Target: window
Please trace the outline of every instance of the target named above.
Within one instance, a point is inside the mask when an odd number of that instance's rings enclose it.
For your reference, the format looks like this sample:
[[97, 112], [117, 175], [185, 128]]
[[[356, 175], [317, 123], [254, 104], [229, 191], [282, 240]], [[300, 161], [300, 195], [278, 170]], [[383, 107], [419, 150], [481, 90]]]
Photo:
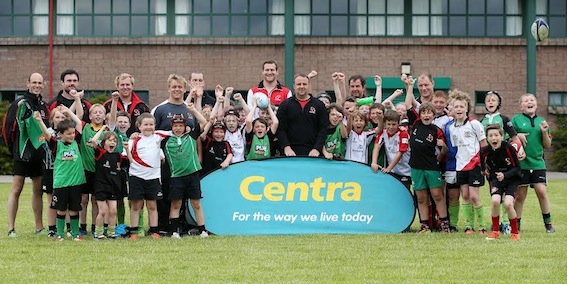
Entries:
[[17, 98], [24, 95], [26, 92], [27, 91], [17, 90], [0, 90], [0, 101], [5, 101], [12, 102]]
[[485, 37], [520, 36], [522, 33], [522, 0], [412, 0], [412, 35], [419, 36], [462, 36]]
[[0, 0], [0, 37], [7, 36], [16, 36], [20, 37], [27, 36], [44, 36], [48, 34], [49, 4], [49, 0]]
[[567, 92], [549, 92], [548, 97], [548, 105], [551, 106], [567, 106]]
[[315, 0], [308, 1], [301, 0], [295, 0], [295, 35], [327, 36], [404, 36], [404, 1], [394, 0]]
[[549, 37], [567, 37], [567, 3], [563, 0], [536, 0], [536, 11], [537, 17], [541, 17], [545, 19], [550, 27], [550, 32]]

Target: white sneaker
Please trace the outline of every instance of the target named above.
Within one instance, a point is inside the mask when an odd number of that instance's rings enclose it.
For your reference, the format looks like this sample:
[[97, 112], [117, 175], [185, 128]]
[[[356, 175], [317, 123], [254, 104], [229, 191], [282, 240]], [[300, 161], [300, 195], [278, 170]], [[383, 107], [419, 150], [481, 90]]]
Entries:
[[181, 235], [180, 237], [179, 233], [175, 232], [173, 234], [172, 232], [171, 238], [176, 239], [181, 239]]
[[209, 237], [209, 233], [208, 235], [207, 231], [202, 231], [200, 235], [201, 238], [205, 238]]

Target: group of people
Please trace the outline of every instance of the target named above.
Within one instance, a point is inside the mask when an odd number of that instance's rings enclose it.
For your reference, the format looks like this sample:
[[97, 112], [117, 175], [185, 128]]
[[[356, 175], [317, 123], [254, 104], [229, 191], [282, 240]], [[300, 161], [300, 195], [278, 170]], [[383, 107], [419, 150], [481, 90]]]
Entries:
[[[125, 223], [125, 197], [129, 199], [130, 222], [126, 236], [135, 239], [146, 233], [156, 239], [164, 235], [179, 238], [188, 231], [181, 213], [189, 203], [196, 215], [191, 233], [206, 238], [210, 232], [206, 229], [201, 197], [200, 179], [211, 171], [228, 167], [233, 163], [276, 156], [305, 156], [350, 160], [368, 164], [371, 170], [392, 175], [414, 192], [422, 233], [438, 230], [455, 233], [462, 212], [465, 233], [487, 235], [488, 240], [498, 238], [502, 232], [511, 234], [512, 239], [518, 240], [523, 205], [529, 185], [536, 189], [547, 233], [554, 232], [547, 193], [543, 149], [551, 146], [549, 125], [536, 114], [537, 102], [532, 94], [522, 95], [520, 102], [522, 113], [510, 119], [498, 112], [503, 98], [496, 92], [488, 92], [485, 99], [488, 113], [481, 123], [471, 117], [471, 97], [461, 90], [435, 91], [431, 75], [421, 74], [416, 80], [411, 76], [401, 75], [405, 86], [405, 102], [393, 103], [404, 91], [399, 89], [386, 99], [382, 98], [381, 78], [375, 75], [376, 94], [367, 96], [365, 77], [356, 74], [347, 80], [343, 73], [336, 72], [331, 75], [335, 98], [327, 94], [312, 95], [310, 85], [317, 72], [295, 75], [292, 91], [276, 80], [279, 73], [277, 61], [267, 61], [262, 64], [263, 80], [246, 94], [234, 93], [234, 88], [217, 85], [213, 94], [206, 93], [203, 73], [192, 73], [189, 80], [172, 73], [167, 80], [169, 98], [151, 109], [134, 92], [134, 77], [124, 72], [115, 78], [116, 90], [104, 104], [90, 104], [79, 89], [79, 73], [70, 69], [61, 74], [62, 91], [49, 103], [42, 101], [43, 77], [36, 72], [29, 77], [26, 94], [13, 102], [9, 113], [14, 113], [16, 122], [11, 147], [14, 159], [14, 174], [12, 190], [8, 202], [8, 236], [16, 237], [15, 220], [25, 176], [32, 179], [32, 206], [34, 211], [36, 234], [43, 233], [62, 241], [67, 233], [75, 240], [81, 240], [87, 233], [87, 207], [91, 204], [91, 233], [95, 239], [115, 238], [117, 225]], [[492, 229], [488, 236], [479, 190], [487, 177], [490, 186]], [[47, 229], [42, 225], [43, 193], [48, 194]], [[148, 212], [149, 230], [144, 227], [144, 206]], [[415, 81], [421, 97], [416, 99], [413, 93]], [[501, 217], [501, 203], [505, 214]]]

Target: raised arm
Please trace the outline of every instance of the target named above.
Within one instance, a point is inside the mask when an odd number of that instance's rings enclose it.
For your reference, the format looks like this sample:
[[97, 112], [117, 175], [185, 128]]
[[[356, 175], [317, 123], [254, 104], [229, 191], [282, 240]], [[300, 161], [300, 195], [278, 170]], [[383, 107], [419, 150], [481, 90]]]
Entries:
[[39, 111], [35, 111], [33, 114], [33, 118], [38, 122], [42, 131], [45, 136], [46, 141], [48, 141], [51, 139], [51, 135], [40, 114]]
[[382, 80], [380, 76], [375, 74], [374, 81], [376, 88], [374, 103], [378, 103], [382, 102]]
[[90, 142], [87, 143], [87, 145], [94, 148], [95, 147], [98, 145], [98, 142], [103, 133], [107, 130], [109, 130], [109, 126], [107, 125], [103, 125], [92, 138]]
[[254, 114], [257, 107], [256, 97], [253, 96], [251, 99], [252, 101], [252, 107], [250, 111], [247, 115], [246, 117], [246, 121], [245, 132], [247, 133], [251, 133], [253, 129], [253, 126]]
[[194, 103], [189, 103], [191, 104], [187, 104], [187, 108], [190, 113], [196, 118], [199, 124], [200, 129], [203, 129], [207, 123], [207, 121], [205, 117], [198, 111]]
[[109, 129], [114, 130], [115, 126], [116, 126], [117, 110], [117, 105], [119, 97], [119, 93], [117, 92], [113, 92], [112, 95], [112, 100], [109, 115], [108, 123]]
[[59, 105], [61, 106], [58, 106], [60, 112], [67, 115], [69, 117], [75, 122], [76, 126], [75, 128], [78, 133], [82, 133], [83, 127], [83, 123], [79, 116], [74, 113], [68, 108], [63, 105]]
[[272, 121], [272, 123], [270, 126], [272, 133], [274, 134], [276, 133], [279, 126], [279, 121], [277, 117], [275, 112], [273, 110], [271, 104], [270, 104], [267, 109], [268, 112]]
[[250, 109], [247, 104], [243, 97], [240, 93], [236, 93], [235, 95], [234, 93], [234, 99], [239, 102], [239, 106], [240, 104], [247, 115], [250, 111]]
[[70, 107], [69, 109], [79, 117], [82, 118], [84, 114], [84, 109], [83, 109], [81, 100], [84, 94], [84, 91], [77, 92], [76, 90], [72, 90], [68, 93], [74, 98], [74, 101]]
[[415, 97], [413, 93], [413, 89], [414, 81], [413, 76], [405, 77], [405, 73], [403, 76], [402, 74], [402, 81], [405, 83], [406, 87], [406, 93], [405, 104], [407, 109], [409, 110], [413, 108], [414, 107], [414, 103]]
[[335, 94], [335, 97], [337, 105], [341, 105], [342, 106], [344, 102], [346, 89], [345, 84], [345, 75], [342, 73], [338, 72], [334, 72], [331, 76], [333, 81], [333, 86]]

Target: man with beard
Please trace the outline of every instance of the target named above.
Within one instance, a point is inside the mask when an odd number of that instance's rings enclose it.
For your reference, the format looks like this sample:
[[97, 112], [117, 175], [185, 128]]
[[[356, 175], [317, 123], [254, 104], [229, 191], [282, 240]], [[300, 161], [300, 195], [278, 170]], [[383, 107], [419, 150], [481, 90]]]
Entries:
[[[77, 90], [80, 80], [78, 72], [72, 69], [67, 69], [62, 73], [60, 77], [63, 90], [60, 91], [56, 97], [51, 100], [48, 104], [49, 111], [53, 110], [53, 109], [59, 105], [64, 105], [76, 114], [83, 122], [90, 123], [89, 112], [92, 103], [82, 98], [85, 92]], [[80, 107], [75, 103], [76, 99], [73, 95], [75, 92], [79, 94], [80, 102]]]

